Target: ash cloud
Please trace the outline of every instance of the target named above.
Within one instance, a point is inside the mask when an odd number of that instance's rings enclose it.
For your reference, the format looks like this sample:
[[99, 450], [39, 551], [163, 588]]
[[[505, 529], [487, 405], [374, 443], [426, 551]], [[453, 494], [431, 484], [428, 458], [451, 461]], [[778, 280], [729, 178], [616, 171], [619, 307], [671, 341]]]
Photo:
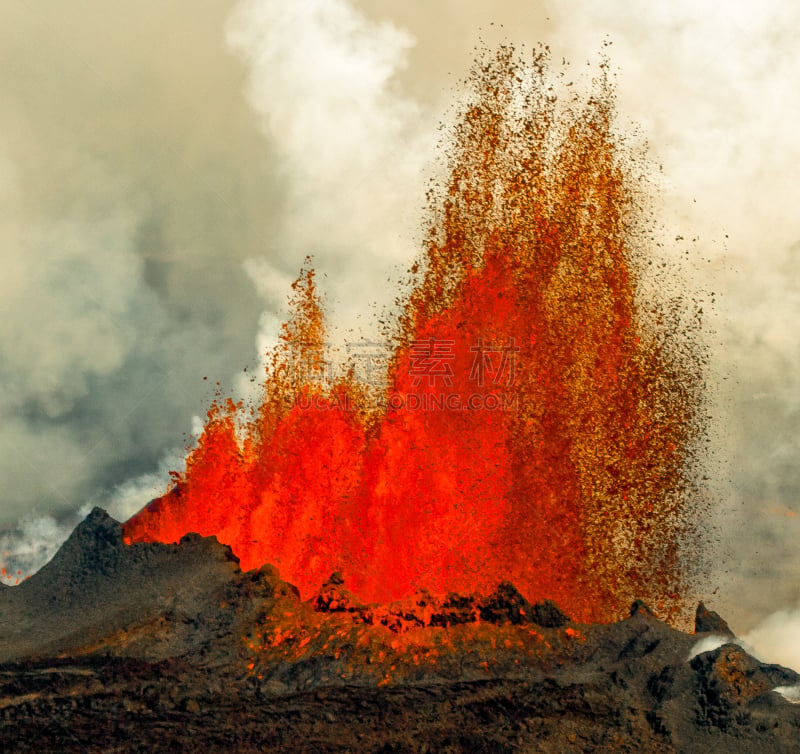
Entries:
[[189, 2], [128, 4], [84, 3], [79, 10], [48, 0], [35, 6], [3, 1], [0, 11], [0, 306], [0, 476], [3, 486], [0, 516], [5, 552], [14, 551], [27, 566], [41, 565], [28, 541], [54, 542], [67, 532], [79, 508], [89, 500], [108, 505], [122, 480], [155, 471], [168, 450], [188, 440], [191, 418], [210, 397], [204, 376], [228, 382], [249, 360], [263, 302], [242, 267], [244, 258], [270, 251], [280, 183], [269, 169], [271, 156], [240, 93], [245, 71], [226, 50], [222, 30], [231, 4], [211, 1], [199, 9]]

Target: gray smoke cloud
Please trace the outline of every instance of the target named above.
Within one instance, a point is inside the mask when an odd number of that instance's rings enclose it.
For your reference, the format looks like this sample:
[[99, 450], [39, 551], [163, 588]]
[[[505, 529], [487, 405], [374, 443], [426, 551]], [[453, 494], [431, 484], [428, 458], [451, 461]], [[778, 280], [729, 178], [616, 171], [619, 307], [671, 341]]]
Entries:
[[[189, 2], [127, 4], [86, 2], [78, 9], [47, 1], [35, 6], [3, 1], [0, 5], [0, 379], [0, 554], [12, 571], [31, 572], [49, 558], [90, 503], [100, 503], [124, 518], [135, 510], [130, 500], [122, 506], [117, 486], [142, 474], [167, 478], [160, 466], [171, 450], [189, 442], [192, 416], [202, 410], [211, 392], [203, 377], [228, 383], [253, 356], [253, 343], [263, 303], [242, 265], [245, 258], [270, 251], [280, 186], [270, 169], [271, 155], [241, 94], [245, 73], [225, 47], [223, 29], [231, 3], [206, 2], [200, 15]], [[155, 492], [142, 481], [139, 508]]]
[[79, 10], [46, 1], [34, 7], [3, 1], [0, 28], [0, 277], [0, 380], [0, 479], [4, 480], [0, 523], [7, 525], [38, 512], [61, 517], [137, 472], [153, 472], [168, 449], [186, 442], [192, 415], [202, 410], [209, 391], [203, 377], [227, 381], [250, 360], [262, 301], [242, 266], [244, 258], [269, 251], [280, 186], [269, 169], [270, 154], [240, 93], [245, 73], [225, 48], [222, 30], [230, 4], [207, 3], [201, 15], [188, 3], [123, 5], [88, 1]]
[[754, 648], [756, 656], [765, 661], [781, 664], [795, 669], [800, 668], [800, 609], [793, 610], [780, 610], [772, 613], [759, 623], [744, 636], [745, 643]]
[[[592, 2], [522, 4], [512, 0], [419, 4], [387, 0], [260, 0], [119, 4], [89, 0], [76, 9], [48, 0], [26, 5], [0, 0], [0, 307], [0, 456], [2, 547], [10, 553], [22, 539], [57, 542], [85, 502], [113, 505], [126, 516], [166, 478], [166, 457], [178, 461], [215, 382], [244, 393], [243, 365], [256, 362], [276, 336], [289, 286], [306, 254], [314, 254], [339, 338], [357, 325], [369, 333], [368, 303], [389, 304], [397, 291], [391, 281], [412, 257], [437, 128], [471, 62], [476, 42], [549, 43], [556, 61], [566, 57], [579, 82], [607, 39], [622, 121], [637, 124], [662, 172], [657, 203], [662, 254], [690, 261], [678, 268], [688, 289], [717, 294], [710, 312], [712, 434], [717, 461], [709, 466], [717, 526], [717, 563], [708, 587], [715, 605], [742, 632], [753, 630], [771, 613], [800, 607], [798, 476], [795, 469], [800, 433], [800, 354], [793, 325], [800, 314], [800, 223], [795, 212], [800, 52], [791, 36], [800, 12], [789, 0], [753, 4]], [[44, 555], [24, 560], [34, 568]]]

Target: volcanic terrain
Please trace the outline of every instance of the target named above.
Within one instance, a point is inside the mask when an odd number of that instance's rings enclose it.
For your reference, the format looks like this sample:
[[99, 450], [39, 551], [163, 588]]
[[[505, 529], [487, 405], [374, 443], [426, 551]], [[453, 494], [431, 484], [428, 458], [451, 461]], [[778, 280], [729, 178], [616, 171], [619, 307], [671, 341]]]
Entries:
[[[242, 573], [230, 549], [211, 537], [187, 536], [177, 545], [154, 543], [124, 545], [121, 525], [96, 508], [45, 567], [17, 587], [0, 590], [0, 747], [4, 751], [79, 751], [474, 752], [654, 751], [707, 752], [796, 751], [800, 730], [800, 709], [773, 689], [800, 685], [800, 675], [786, 668], [762, 664], [744, 652], [721, 617], [699, 605], [694, 635], [678, 631], [656, 618], [644, 603], [635, 602], [628, 617], [610, 625], [573, 623], [552, 601], [531, 605], [511, 584], [503, 583], [490, 595], [426, 595], [387, 605], [362, 605], [349, 593], [336, 573], [307, 601], [270, 566]], [[719, 634], [722, 647], [690, 657], [697, 640]]]
[[[799, 750], [800, 709], [775, 690], [800, 686], [797, 672], [760, 663], [743, 650], [722, 618], [699, 605], [693, 635], [658, 619], [679, 620], [704, 582], [709, 494], [697, 494], [705, 474], [705, 359], [698, 302], [672, 290], [651, 248], [655, 239], [646, 194], [648, 171], [615, 123], [614, 93], [606, 61], [585, 98], [549, 78], [546, 49], [524, 59], [505, 46], [473, 67], [471, 92], [444, 143], [444, 171], [432, 185], [423, 247], [386, 336], [384, 379], [379, 385], [361, 381], [355, 360], [330, 375], [324, 311], [310, 263], [293, 285], [288, 317], [267, 363], [261, 393], [253, 406], [216, 396], [201, 435], [165, 491], [122, 525], [96, 507], [47, 565], [16, 587], [0, 588], [0, 750], [7, 751], [472, 752], [738, 752]], [[717, 649], [693, 655], [699, 638], [718, 635]]]

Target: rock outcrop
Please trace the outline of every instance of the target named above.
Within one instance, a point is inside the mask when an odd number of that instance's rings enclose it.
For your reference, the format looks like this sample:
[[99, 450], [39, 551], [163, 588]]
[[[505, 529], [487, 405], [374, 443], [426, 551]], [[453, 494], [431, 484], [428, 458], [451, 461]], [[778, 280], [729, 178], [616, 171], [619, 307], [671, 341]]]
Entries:
[[243, 573], [229, 548], [212, 539], [189, 534], [176, 544], [123, 544], [120, 525], [96, 508], [46, 567], [19, 586], [0, 591], [0, 747], [3, 751], [216, 750], [296, 752], [532, 752], [598, 751], [707, 752], [796, 751], [800, 733], [800, 705], [790, 703], [774, 689], [800, 686], [800, 675], [788, 669], [758, 662], [733, 642], [693, 657], [699, 634], [733, 635], [724, 620], [700, 604], [694, 634], [681, 633], [664, 623], [642, 601], [634, 602], [627, 618], [611, 625], [577, 625], [550, 601], [532, 604], [507, 581], [489, 595], [421, 595], [400, 604], [366, 606], [347, 590], [344, 575], [333, 573], [315, 597], [307, 601], [270, 566]]

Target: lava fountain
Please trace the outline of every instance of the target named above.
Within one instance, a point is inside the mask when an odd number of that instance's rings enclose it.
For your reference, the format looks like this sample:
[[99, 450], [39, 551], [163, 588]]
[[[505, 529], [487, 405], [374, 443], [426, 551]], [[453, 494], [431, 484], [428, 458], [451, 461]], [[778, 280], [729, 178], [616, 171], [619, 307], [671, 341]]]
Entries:
[[668, 615], [678, 610], [695, 568], [687, 554], [697, 518], [694, 478], [702, 419], [700, 387], [703, 358], [695, 329], [680, 327], [667, 304], [644, 302], [638, 282], [648, 261], [642, 249], [647, 220], [641, 207], [636, 158], [614, 129], [614, 95], [605, 63], [587, 96], [558, 97], [549, 77], [546, 50], [523, 62], [512, 48], [504, 47], [475, 64], [471, 77], [472, 92], [445, 148], [447, 179], [431, 190], [425, 243], [394, 329], [385, 383], [380, 388], [360, 383], [353, 368], [337, 380], [324, 380], [325, 324], [312, 268], [306, 267], [292, 288], [291, 312], [267, 371], [261, 404], [249, 411], [231, 401], [215, 401], [199, 441], [167, 492], [125, 523], [126, 541], [176, 541], [189, 531], [214, 536], [231, 546], [246, 570], [270, 562], [307, 597], [336, 569], [344, 573], [349, 588], [367, 602], [399, 599], [417, 592], [488, 592], [503, 580], [513, 581], [530, 600], [553, 599], [582, 621], [614, 620], [633, 597], [642, 597]]

